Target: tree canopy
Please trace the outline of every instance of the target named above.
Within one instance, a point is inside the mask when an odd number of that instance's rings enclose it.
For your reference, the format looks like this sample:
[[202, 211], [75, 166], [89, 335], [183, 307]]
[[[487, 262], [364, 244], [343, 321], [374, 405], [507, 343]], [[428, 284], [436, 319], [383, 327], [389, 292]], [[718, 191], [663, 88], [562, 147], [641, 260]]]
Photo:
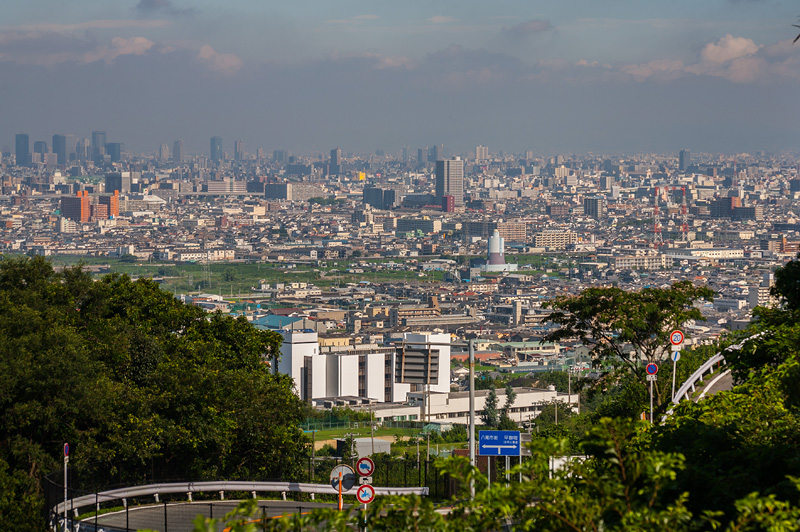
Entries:
[[189, 479], [231, 477], [289, 478], [299, 470], [306, 442], [298, 426], [304, 416], [304, 406], [292, 392], [292, 379], [272, 373], [268, 360], [279, 351], [280, 335], [253, 328], [244, 318], [235, 319], [183, 304], [152, 281], [111, 274], [96, 282], [78, 267], [56, 272], [48, 261], [39, 257], [0, 260], [0, 487], [0, 529], [41, 529], [41, 476], [58, 469], [62, 443], [71, 443], [71, 464], [97, 483], [134, 481], [147, 471]]

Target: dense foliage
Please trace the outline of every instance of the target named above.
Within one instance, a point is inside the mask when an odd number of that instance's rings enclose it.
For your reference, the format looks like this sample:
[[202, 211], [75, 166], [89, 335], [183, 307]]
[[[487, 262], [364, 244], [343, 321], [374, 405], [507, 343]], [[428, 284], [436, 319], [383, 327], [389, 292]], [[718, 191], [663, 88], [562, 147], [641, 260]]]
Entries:
[[290, 477], [298, 472], [305, 444], [298, 426], [305, 410], [291, 390], [292, 380], [272, 374], [268, 360], [279, 352], [280, 336], [257, 330], [242, 319], [207, 314], [199, 308], [187, 306], [149, 280], [133, 281], [126, 276], [110, 275], [97, 282], [78, 267], [57, 272], [42, 257], [0, 260], [0, 457], [0, 530], [42, 529], [42, 476], [59, 469], [62, 442], [71, 443], [71, 465], [98, 486], [111, 481], [124, 482], [139, 480], [145, 473], [185, 478], [240, 477]]

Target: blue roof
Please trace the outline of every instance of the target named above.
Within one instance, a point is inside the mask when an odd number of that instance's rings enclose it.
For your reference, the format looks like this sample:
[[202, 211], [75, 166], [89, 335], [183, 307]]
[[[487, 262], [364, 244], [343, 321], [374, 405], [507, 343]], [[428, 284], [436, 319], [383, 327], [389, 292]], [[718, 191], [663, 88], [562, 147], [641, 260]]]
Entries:
[[256, 328], [264, 330], [277, 330], [285, 326], [301, 320], [303, 318], [272, 315], [268, 315], [254, 320], [252, 323]]

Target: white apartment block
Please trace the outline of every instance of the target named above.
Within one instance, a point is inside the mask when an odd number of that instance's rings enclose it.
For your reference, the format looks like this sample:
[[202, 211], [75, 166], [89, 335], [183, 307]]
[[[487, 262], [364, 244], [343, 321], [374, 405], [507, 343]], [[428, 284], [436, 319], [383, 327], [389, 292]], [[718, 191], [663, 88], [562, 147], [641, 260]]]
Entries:
[[[373, 344], [341, 345], [320, 346], [317, 333], [286, 331], [280, 333], [284, 336], [277, 371], [292, 377], [295, 382], [295, 393], [302, 399], [308, 401], [346, 397], [354, 400], [360, 398], [378, 402], [405, 402], [409, 393], [423, 386], [395, 382], [396, 365], [397, 361], [396, 347]], [[449, 334], [405, 333], [402, 338], [406, 342], [428, 342], [447, 345], [432, 346], [431, 350], [438, 353], [439, 372], [436, 383], [430, 385], [430, 391], [448, 393], [450, 385], [450, 338]], [[421, 348], [421, 345], [408, 345], [410, 349]]]

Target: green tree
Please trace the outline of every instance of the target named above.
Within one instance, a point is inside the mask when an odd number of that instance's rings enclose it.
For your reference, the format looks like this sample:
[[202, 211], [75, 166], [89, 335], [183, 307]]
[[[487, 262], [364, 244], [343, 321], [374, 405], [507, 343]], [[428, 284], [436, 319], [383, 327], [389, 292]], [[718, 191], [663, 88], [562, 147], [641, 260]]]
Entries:
[[0, 530], [41, 530], [42, 476], [59, 468], [61, 443], [70, 442], [72, 466], [95, 479], [96, 483], [138, 481], [144, 471], [163, 471], [185, 478], [301, 478], [307, 441], [299, 429], [305, 407], [293, 392], [294, 382], [285, 376], [271, 374], [269, 360], [279, 353], [280, 335], [255, 329], [245, 320], [214, 314], [181, 303], [151, 280], [132, 281], [126, 276], [110, 275], [96, 282], [78, 267], [56, 273], [48, 261], [38, 257], [0, 260], [0, 485], [6, 490], [0, 498]]
[[492, 388], [486, 398], [484, 407], [480, 414], [482, 423], [488, 428], [497, 428], [499, 421], [498, 399], [494, 388]]
[[[546, 304], [555, 310], [548, 318], [561, 327], [544, 337], [543, 341], [557, 341], [573, 338], [579, 339], [583, 345], [590, 346], [594, 365], [610, 364], [620, 366], [637, 375], [644, 375], [642, 362], [662, 362], [668, 360], [670, 349], [669, 333], [690, 321], [704, 321], [704, 317], [695, 305], [699, 299], [713, 300], [713, 292], [710, 288], [695, 286], [689, 281], [680, 281], [667, 288], [646, 288], [636, 292], [627, 292], [616, 287], [590, 288], [575, 296], [560, 297]], [[666, 392], [667, 383], [661, 381], [656, 387], [656, 404], [660, 404], [669, 398]], [[644, 387], [643, 377], [640, 385]]]

